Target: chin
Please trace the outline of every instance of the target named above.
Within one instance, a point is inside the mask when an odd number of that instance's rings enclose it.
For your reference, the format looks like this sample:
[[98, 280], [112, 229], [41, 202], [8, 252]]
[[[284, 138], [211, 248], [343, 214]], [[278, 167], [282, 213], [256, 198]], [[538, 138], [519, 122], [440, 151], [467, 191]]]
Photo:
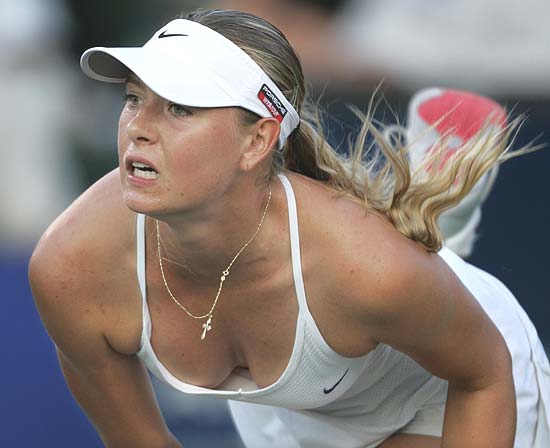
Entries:
[[123, 193], [123, 198], [124, 202], [128, 209], [136, 213], [154, 216], [153, 215], [157, 214], [154, 212], [158, 212], [158, 201], [154, 200], [150, 195], [141, 194], [134, 191], [125, 190]]
[[158, 198], [154, 198], [150, 195], [145, 194], [133, 191], [123, 191], [123, 199], [126, 207], [135, 213], [146, 215], [155, 219], [160, 219], [172, 215], [177, 215], [181, 213], [182, 209], [171, 207], [167, 207], [162, 205]]

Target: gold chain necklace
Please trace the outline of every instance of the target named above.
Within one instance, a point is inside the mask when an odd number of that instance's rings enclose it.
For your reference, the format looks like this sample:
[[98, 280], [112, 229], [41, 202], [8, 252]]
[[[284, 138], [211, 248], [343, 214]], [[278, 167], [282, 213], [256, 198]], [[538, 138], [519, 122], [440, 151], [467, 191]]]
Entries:
[[[202, 330], [201, 340], [204, 340], [208, 331], [212, 330], [212, 316], [223, 288], [223, 284], [230, 272], [232, 266], [240, 255], [255, 238], [259, 232], [265, 219], [272, 195], [271, 186], [269, 186], [269, 191], [266, 205], [259, 223], [255, 232], [251, 238], [246, 242], [236, 254], [221, 275], [218, 289], [212, 305], [209, 311], [203, 315], [194, 315], [183, 305], [175, 297], [169, 287], [167, 282], [163, 266], [163, 258], [161, 251], [159, 224], [158, 220], [156, 220], [157, 246], [160, 270], [165, 287], [172, 300], [190, 317], [194, 319], [208, 319], [205, 323], [202, 324], [203, 332]], [[173, 262], [167, 259], [165, 260]]]

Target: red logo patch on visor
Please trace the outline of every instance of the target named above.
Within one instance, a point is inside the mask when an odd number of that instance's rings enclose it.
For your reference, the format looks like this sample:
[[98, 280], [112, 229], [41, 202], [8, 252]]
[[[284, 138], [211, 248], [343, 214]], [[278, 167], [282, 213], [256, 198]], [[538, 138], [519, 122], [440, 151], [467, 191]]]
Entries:
[[282, 122], [287, 112], [287, 110], [282, 103], [277, 97], [269, 88], [267, 85], [263, 84], [261, 88], [258, 93], [258, 97], [266, 107], [273, 117], [277, 119], [280, 122]]

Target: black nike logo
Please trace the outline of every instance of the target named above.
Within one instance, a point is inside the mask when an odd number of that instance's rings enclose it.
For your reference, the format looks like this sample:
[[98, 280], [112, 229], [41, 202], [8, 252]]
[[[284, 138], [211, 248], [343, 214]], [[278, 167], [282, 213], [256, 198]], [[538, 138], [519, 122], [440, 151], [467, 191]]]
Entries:
[[341, 382], [349, 371], [349, 368], [348, 368], [339, 380], [330, 388], [324, 388], [323, 390], [324, 394], [328, 394], [332, 392]]
[[165, 29], [158, 37], [159, 39], [164, 38], [180, 36], [189, 36], [186, 34], [168, 34]]

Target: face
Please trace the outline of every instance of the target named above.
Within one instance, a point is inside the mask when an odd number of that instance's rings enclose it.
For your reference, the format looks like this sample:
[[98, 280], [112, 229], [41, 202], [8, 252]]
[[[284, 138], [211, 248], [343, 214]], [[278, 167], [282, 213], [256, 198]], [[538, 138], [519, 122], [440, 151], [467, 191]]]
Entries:
[[120, 117], [118, 137], [120, 172], [125, 202], [129, 208], [137, 212], [150, 214], [175, 213], [187, 209], [191, 210], [220, 197], [231, 185], [240, 174], [239, 162], [246, 147], [248, 134], [242, 122], [241, 111], [237, 108], [218, 108], [212, 109], [192, 108], [170, 102], [157, 95], [135, 77], [131, 76], [126, 84], [125, 104]]

